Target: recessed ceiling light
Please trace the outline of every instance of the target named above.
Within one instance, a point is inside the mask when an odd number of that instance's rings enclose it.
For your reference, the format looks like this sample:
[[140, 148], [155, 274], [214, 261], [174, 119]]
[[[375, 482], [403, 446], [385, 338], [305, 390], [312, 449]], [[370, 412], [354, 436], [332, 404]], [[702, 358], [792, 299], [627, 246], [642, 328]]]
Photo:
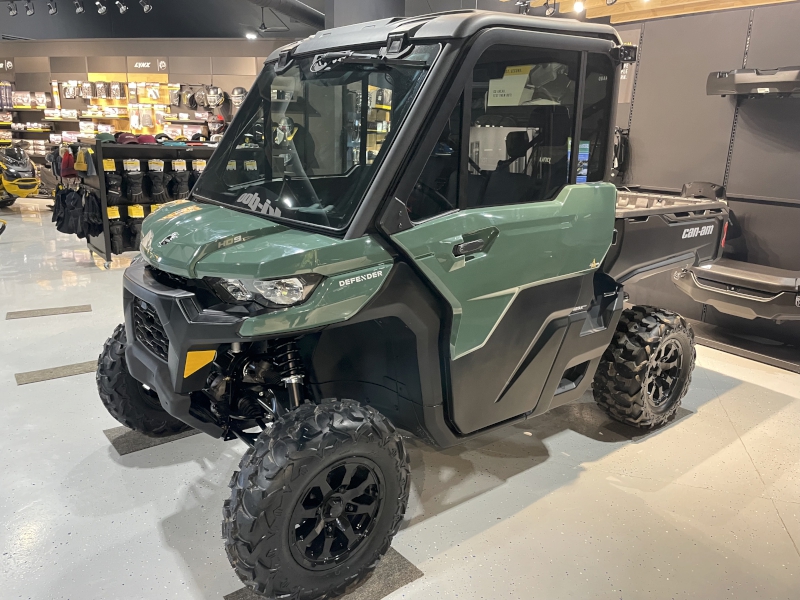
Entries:
[[577, 1], [576, 3], [575, 1], [573, 8], [573, 12], [580, 13], [584, 11], [584, 3], [581, 1]]

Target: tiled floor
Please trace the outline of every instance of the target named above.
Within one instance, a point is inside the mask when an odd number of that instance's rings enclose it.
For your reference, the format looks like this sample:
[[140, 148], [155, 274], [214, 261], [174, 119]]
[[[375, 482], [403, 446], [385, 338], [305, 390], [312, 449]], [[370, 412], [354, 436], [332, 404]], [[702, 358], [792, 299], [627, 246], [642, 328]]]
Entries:
[[[790, 373], [700, 347], [694, 382], [678, 419], [664, 429], [645, 434], [609, 421], [588, 399], [441, 453], [412, 441], [413, 491], [406, 524], [393, 547], [423, 571], [424, 577], [388, 596], [393, 600], [533, 598], [547, 599], [799, 599], [800, 584], [800, 375]], [[91, 373], [17, 387], [13, 374], [91, 360], [121, 317], [121, 268], [104, 271], [77, 238], [56, 233], [44, 204], [32, 200], [0, 212], [10, 225], [0, 244], [0, 599], [218, 599], [242, 587], [225, 558], [220, 532], [221, 508], [229, 479], [245, 447], [198, 435], [119, 457], [102, 431], [119, 425], [101, 407]], [[93, 312], [5, 321], [6, 311], [92, 304]]]

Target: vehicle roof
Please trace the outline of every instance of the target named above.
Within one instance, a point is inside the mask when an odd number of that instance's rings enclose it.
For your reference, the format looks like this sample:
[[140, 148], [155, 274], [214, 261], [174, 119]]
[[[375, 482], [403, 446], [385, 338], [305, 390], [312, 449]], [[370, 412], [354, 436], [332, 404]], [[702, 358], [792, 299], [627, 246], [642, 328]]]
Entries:
[[314, 35], [299, 42], [295, 42], [273, 51], [268, 60], [276, 59], [283, 50], [294, 46], [296, 54], [316, 53], [329, 50], [386, 42], [388, 34], [404, 32], [415, 41], [453, 39], [460, 39], [470, 37], [482, 29], [493, 27], [504, 27], [609, 39], [622, 43], [615, 29], [608, 25], [581, 22], [573, 19], [539, 17], [499, 12], [476, 10], [458, 10], [411, 17], [397, 17], [319, 31]]

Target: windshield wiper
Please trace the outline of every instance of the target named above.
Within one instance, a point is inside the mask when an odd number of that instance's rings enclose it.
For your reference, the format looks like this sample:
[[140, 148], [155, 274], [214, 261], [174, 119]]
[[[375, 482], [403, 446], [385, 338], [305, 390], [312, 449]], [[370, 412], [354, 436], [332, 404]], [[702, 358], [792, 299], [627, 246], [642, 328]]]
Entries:
[[376, 68], [395, 67], [428, 68], [427, 62], [423, 60], [407, 60], [399, 58], [390, 58], [377, 54], [371, 54], [357, 53], [353, 51], [341, 51], [337, 52], [329, 52], [315, 56], [310, 69], [314, 73], [328, 71], [344, 67], [348, 65], [357, 65], [368, 66]]

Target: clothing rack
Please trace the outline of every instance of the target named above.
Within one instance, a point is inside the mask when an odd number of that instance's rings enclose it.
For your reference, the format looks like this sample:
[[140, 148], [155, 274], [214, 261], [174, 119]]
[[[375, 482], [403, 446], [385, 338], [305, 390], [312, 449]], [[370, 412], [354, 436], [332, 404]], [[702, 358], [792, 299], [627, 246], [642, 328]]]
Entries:
[[[122, 173], [122, 161], [129, 159], [140, 160], [142, 172], [147, 172], [147, 161], [153, 159], [164, 160], [166, 173], [171, 172], [171, 161], [176, 160], [185, 160], [187, 170], [192, 171], [192, 160], [207, 160], [213, 153], [215, 146], [205, 145], [170, 146], [143, 144], [119, 144], [99, 141], [94, 144], [98, 175], [97, 187], [101, 201], [103, 225], [103, 235], [88, 237], [88, 248], [103, 259], [106, 268], [110, 268], [113, 256], [110, 225], [107, 180], [104, 162], [109, 159], [114, 160], [115, 172]], [[145, 195], [145, 199], [136, 205], [144, 207], [144, 216], [150, 213], [158, 202], [153, 202], [149, 196]], [[129, 214], [130, 205], [121, 204], [115, 207], [119, 212], [120, 218], [126, 221], [131, 218]], [[122, 251], [136, 251], [139, 249], [127, 244]]]

